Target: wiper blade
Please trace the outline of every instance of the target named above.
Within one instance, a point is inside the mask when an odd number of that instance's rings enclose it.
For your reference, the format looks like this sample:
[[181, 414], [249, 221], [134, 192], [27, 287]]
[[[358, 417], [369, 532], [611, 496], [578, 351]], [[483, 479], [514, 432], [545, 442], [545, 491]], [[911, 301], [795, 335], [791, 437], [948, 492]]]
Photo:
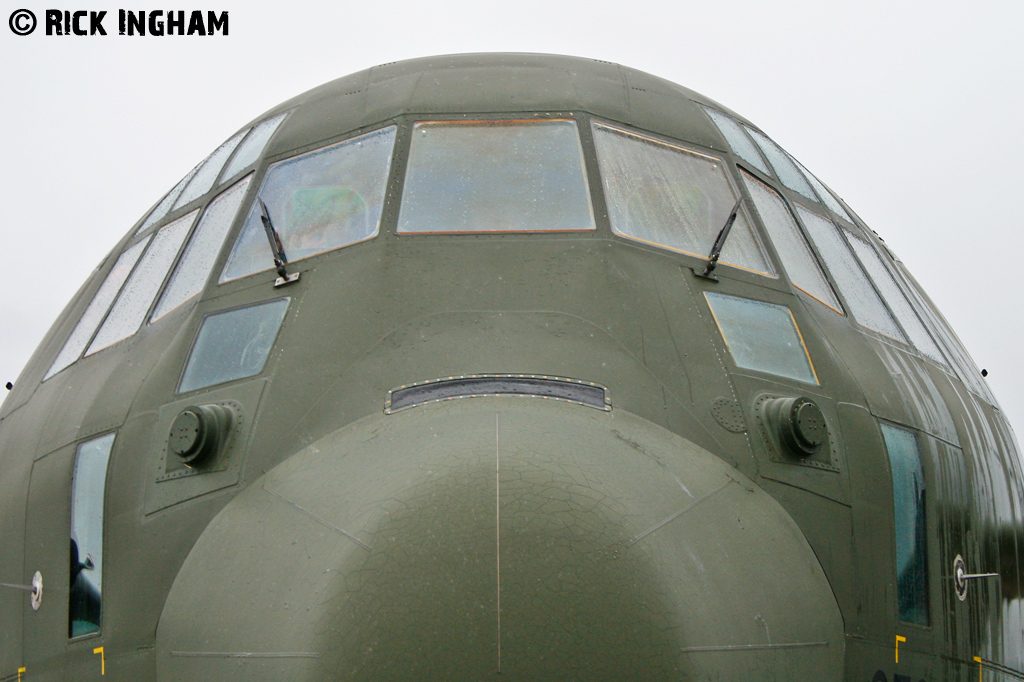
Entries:
[[696, 268], [693, 269], [694, 274], [700, 277], [712, 280], [717, 282], [717, 277], [712, 273], [717, 265], [719, 257], [735, 221], [737, 217], [740, 206], [743, 201], [742, 194], [732, 209], [724, 225], [718, 235], [709, 255], [705, 269], [702, 271]]
[[273, 225], [267, 206], [261, 198], [257, 197], [261, 213], [261, 219], [271, 250], [276, 270], [279, 276], [275, 282], [275, 287], [280, 287], [299, 280], [300, 273], [289, 274], [286, 269], [287, 259], [279, 236]]

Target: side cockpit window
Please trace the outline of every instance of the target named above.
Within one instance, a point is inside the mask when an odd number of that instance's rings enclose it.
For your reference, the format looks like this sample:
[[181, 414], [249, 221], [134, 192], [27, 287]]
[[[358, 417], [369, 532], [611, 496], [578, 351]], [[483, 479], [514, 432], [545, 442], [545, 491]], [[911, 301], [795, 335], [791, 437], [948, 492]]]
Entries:
[[195, 220], [199, 211], [194, 211], [160, 228], [153, 237], [148, 248], [129, 278], [85, 354], [90, 355], [136, 333], [142, 324], [148, 311]]
[[122, 252], [58, 355], [44, 377], [44, 381], [77, 361], [99, 325], [103, 320], [108, 310], [151, 238], [147, 237]]
[[774, 245], [784, 268], [795, 286], [836, 312], [842, 314], [842, 309], [784, 200], [774, 189], [745, 172], [740, 173], [771, 241]]
[[244, 129], [224, 143], [203, 162], [183, 190], [175, 202], [172, 210], [176, 210], [190, 203], [210, 190], [213, 186], [225, 162], [248, 131]]
[[827, 188], [819, 180], [794, 158], [789, 157], [800, 170], [808, 181], [814, 188], [822, 203], [830, 209], [835, 214], [850, 224], [854, 224], [853, 220], [843, 206]]
[[926, 486], [920, 451], [915, 434], [911, 431], [882, 423], [882, 431], [891, 467], [894, 501], [895, 540], [897, 591], [899, 619], [904, 622], [925, 626], [929, 625], [928, 602], [926, 497]]
[[771, 175], [768, 167], [755, 145], [743, 130], [739, 123], [723, 113], [704, 107], [705, 111], [725, 138], [735, 153], [741, 158], [752, 165], [766, 175]]
[[[149, 322], [154, 322], [198, 294], [202, 289], [222, 248], [223, 242], [245, 196], [252, 176], [248, 175], [210, 202], [194, 230], [198, 209], [163, 226], [155, 232], [144, 236], [122, 253], [45, 376], [44, 381], [72, 364], [84, 355], [88, 356], [134, 335], [142, 326], [166, 279], [166, 283]], [[192, 235], [179, 260], [178, 255], [191, 230]], [[169, 278], [168, 273], [177, 260], [177, 266]]]
[[263, 151], [272, 136], [285, 118], [287, 114], [281, 114], [255, 125], [241, 144], [221, 175], [221, 182], [228, 180], [254, 163]]
[[224, 240], [247, 190], [252, 177], [251, 174], [220, 195], [209, 204], [164, 291], [153, 313], [151, 321], [156, 321], [175, 308], [200, 293], [221, 250]]
[[785, 186], [794, 191], [813, 201], [818, 200], [808, 181], [789, 155], [773, 141], [762, 133], [749, 127], [744, 127], [768, 159], [777, 176]]
[[875, 284], [880, 294], [908, 336], [911, 344], [920, 352], [938, 363], [945, 365], [945, 358], [919, 317], [885, 265], [877, 252], [868, 242], [846, 230], [843, 230], [854, 251], [871, 279]]
[[873, 287], [835, 223], [823, 216], [797, 205], [797, 212], [851, 312], [860, 324], [906, 344], [906, 339]]
[[[727, 166], [720, 158], [613, 126], [595, 122], [593, 127], [598, 159], [613, 231], [621, 236], [706, 259], [740, 195], [728, 179]], [[721, 255], [721, 263], [772, 276], [774, 271], [750, 227], [745, 209], [741, 207]]]
[[553, 119], [538, 121], [436, 121], [418, 122], [414, 125], [397, 232], [424, 234], [497, 232], [539, 232], [593, 230], [595, 226], [576, 122], [572, 120]]
[[[294, 261], [370, 239], [378, 234], [396, 133], [394, 125], [273, 164], [272, 163], [257, 195], [265, 204], [273, 226], [280, 237], [287, 262]], [[259, 201], [254, 201], [220, 278], [221, 283], [273, 267], [273, 258], [262, 221]]]
[[799, 162], [766, 136], [750, 127], [739, 123], [726, 114], [707, 107], [703, 107], [708, 116], [726, 139], [735, 154], [767, 176], [772, 175], [758, 150], [759, 147], [769, 160], [775, 173], [785, 186], [806, 198], [823, 204], [839, 217], [853, 225], [853, 220], [843, 206], [825, 186]]
[[249, 166], [257, 159], [276, 130], [287, 114], [281, 114], [237, 133], [219, 147], [178, 182], [151, 211], [135, 233], [140, 234], [173, 212], [185, 206], [212, 189], [216, 184], [225, 182]]
[[70, 546], [70, 576], [68, 637], [76, 637], [99, 632], [101, 623], [102, 580], [103, 570], [103, 534], [105, 485], [109, 456], [116, 436], [112, 433], [79, 445], [75, 458], [72, 487]]

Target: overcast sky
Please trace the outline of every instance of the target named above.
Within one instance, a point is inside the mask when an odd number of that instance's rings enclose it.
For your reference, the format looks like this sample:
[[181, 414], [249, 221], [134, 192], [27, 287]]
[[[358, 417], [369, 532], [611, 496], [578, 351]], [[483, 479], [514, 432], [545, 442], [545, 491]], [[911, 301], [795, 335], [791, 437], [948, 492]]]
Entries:
[[324, 82], [380, 63], [429, 55], [489, 51], [557, 53], [609, 60], [650, 72], [701, 92], [752, 120], [830, 186], [899, 254], [952, 324], [979, 366], [990, 370], [988, 380], [1018, 434], [1024, 433], [1024, 363], [1019, 346], [1024, 333], [1022, 221], [1018, 198], [1024, 184], [1024, 86], [1024, 2], [860, 0], [840, 6], [819, 1], [731, 2], [553, 2], [549, 1], [412, 3], [322, 2], [261, 3], [212, 0], [174, 7], [230, 12], [229, 37], [118, 37], [117, 9], [168, 9], [168, 3], [94, 1], [66, 5], [69, 9], [106, 10], [106, 36], [44, 36], [42, 24], [31, 36], [17, 37], [7, 25], [10, 11], [28, 7], [42, 20], [51, 0], [7, 0], [0, 26], [0, 266], [0, 383], [14, 381], [42, 336], [89, 273], [131, 225], [185, 173], [246, 122], [280, 102]]

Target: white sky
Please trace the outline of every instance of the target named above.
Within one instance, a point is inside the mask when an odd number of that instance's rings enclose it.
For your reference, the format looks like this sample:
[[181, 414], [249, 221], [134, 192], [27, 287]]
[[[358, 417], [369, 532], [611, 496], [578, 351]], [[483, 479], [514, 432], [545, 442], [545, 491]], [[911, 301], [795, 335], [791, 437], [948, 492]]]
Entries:
[[954, 327], [980, 367], [990, 370], [989, 382], [1018, 433], [1024, 433], [1024, 359], [1017, 343], [1024, 334], [1022, 222], [1015, 197], [1022, 184], [1024, 89], [1024, 2], [860, 0], [839, 6], [815, 0], [660, 2], [651, 1], [566, 3], [532, 0], [514, 2], [313, 2], [268, 3], [213, 0], [174, 7], [231, 12], [229, 37], [123, 37], [116, 35], [118, 7], [167, 9], [168, 3], [97, 1], [67, 5], [71, 9], [107, 10], [107, 37], [45, 37], [41, 26], [32, 36], [16, 37], [7, 26], [9, 11], [26, 6], [42, 20], [50, 0], [9, 0], [0, 15], [0, 263], [0, 383], [14, 381], [46, 330], [92, 269], [132, 224], [186, 172], [244, 123], [282, 101], [322, 83], [380, 63], [436, 54], [494, 51], [558, 53], [604, 59], [647, 71], [701, 92], [752, 120], [835, 190], [899, 254]]

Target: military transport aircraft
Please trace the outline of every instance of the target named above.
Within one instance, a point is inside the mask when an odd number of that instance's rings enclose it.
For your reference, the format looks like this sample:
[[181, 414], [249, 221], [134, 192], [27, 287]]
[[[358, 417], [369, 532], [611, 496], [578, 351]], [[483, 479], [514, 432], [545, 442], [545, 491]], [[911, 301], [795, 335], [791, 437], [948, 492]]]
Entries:
[[657, 77], [602, 61], [555, 56], [502, 54], [438, 57], [388, 64], [342, 78], [281, 104], [230, 136], [132, 227], [73, 298], [18, 379], [0, 413], [0, 680], [248, 681], [693, 680], [898, 682], [1023, 679], [1021, 560], [1024, 549], [1024, 476], [1012, 430], [956, 336], [898, 259], [848, 205], [752, 122], [709, 99]]

